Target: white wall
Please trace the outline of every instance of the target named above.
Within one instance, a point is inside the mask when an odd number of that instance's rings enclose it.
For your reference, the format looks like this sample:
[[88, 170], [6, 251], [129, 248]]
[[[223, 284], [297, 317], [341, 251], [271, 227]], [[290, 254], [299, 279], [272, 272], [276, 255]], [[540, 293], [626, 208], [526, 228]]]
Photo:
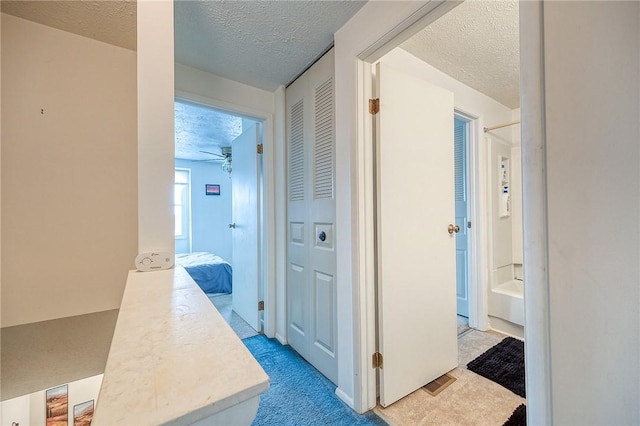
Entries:
[[173, 1], [138, 1], [137, 6], [137, 57], [138, 155], [138, 215], [139, 219], [138, 244], [139, 252], [165, 251], [174, 252], [173, 188], [174, 180], [174, 90]]
[[[522, 173], [521, 124], [511, 126], [511, 138], [512, 142], [511, 155], [512, 159], [511, 176], [512, 236], [512, 252], [514, 264], [523, 264], [523, 236], [522, 217], [523, 213], [522, 206]], [[512, 121], [521, 121], [520, 108], [512, 110]]]
[[[11, 425], [14, 423], [23, 425], [38, 426], [46, 424], [46, 389], [11, 399], [0, 402], [1, 412], [1, 425]], [[68, 420], [69, 424], [74, 424], [74, 406], [89, 401], [93, 400], [95, 409], [100, 388], [102, 382], [103, 374], [94, 376], [71, 382], [67, 384], [68, 406]]]
[[544, 2], [544, 65], [546, 133], [549, 298], [549, 315], [553, 424], [640, 424], [640, 225], [640, 154], [640, 2]]
[[[221, 170], [221, 162], [197, 162], [185, 160], [175, 160], [176, 167], [187, 168], [191, 170], [191, 210], [192, 252], [205, 251], [210, 252], [218, 255], [232, 263], [232, 250], [231, 231], [228, 226], [232, 221], [232, 200], [231, 196], [232, 180], [229, 174]], [[220, 196], [205, 195], [205, 184], [220, 184]]]
[[[511, 121], [511, 109], [489, 97], [443, 73], [432, 66], [400, 48], [396, 48], [384, 56], [382, 60], [399, 69], [403, 70], [450, 91], [454, 94], [454, 104], [457, 111], [463, 112], [477, 118], [480, 131], [484, 127]], [[511, 134], [509, 129], [499, 129], [490, 133], [496, 137], [505, 141], [511, 142]]]
[[[2, 199], [0, 195], [0, 329], [2, 326], [2, 270], [1, 266], [2, 262], [2, 249], [1, 251], [2, 243], [1, 245], [2, 237]], [[0, 15], [0, 99], [2, 99], [1, 91], [2, 83], [2, 49], [1, 45], [2, 33], [2, 20]], [[0, 187], [1, 189], [2, 161], [2, 137], [0, 136]], [[0, 135], [2, 134], [2, 109], [0, 106]], [[2, 419], [3, 411], [1, 404], [0, 405], [0, 419]], [[2, 370], [2, 364], [0, 359], [0, 373]], [[2, 347], [1, 336], [0, 338], [0, 348]]]
[[137, 189], [135, 52], [10, 16], [2, 14], [2, 207], [2, 327], [119, 308], [127, 272], [133, 265], [137, 247]]
[[226, 109], [231, 112], [236, 112], [242, 114], [254, 113], [259, 117], [266, 114], [273, 114], [275, 110], [275, 97], [274, 93], [233, 81], [228, 79], [177, 63], [175, 63], [175, 84], [176, 96], [191, 94], [195, 97], [189, 97], [189, 100], [205, 102], [209, 99], [215, 103], [214, 107]]
[[[512, 220], [513, 214], [506, 216], [501, 216], [499, 208], [502, 183], [500, 167], [500, 158], [508, 158], [510, 169], [513, 161], [510, 141], [502, 141], [487, 134], [486, 140], [490, 143], [490, 149], [487, 161], [488, 167], [490, 171], [490, 178], [488, 192], [491, 207], [488, 211], [489, 216], [490, 232], [489, 245], [492, 258], [490, 263], [492, 271], [513, 264], [512, 237]], [[513, 170], [510, 170], [509, 175], [512, 175]]]

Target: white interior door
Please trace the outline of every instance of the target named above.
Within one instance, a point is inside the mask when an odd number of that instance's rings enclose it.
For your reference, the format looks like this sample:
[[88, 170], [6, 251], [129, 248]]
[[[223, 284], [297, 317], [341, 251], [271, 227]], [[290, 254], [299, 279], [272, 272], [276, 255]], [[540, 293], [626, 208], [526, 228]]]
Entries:
[[286, 89], [287, 122], [288, 182], [287, 219], [288, 223], [287, 314], [287, 340], [292, 347], [331, 381], [337, 384], [338, 374], [337, 349], [337, 292], [335, 276], [336, 262], [335, 239], [335, 185], [334, 172], [335, 158], [334, 151], [335, 141], [333, 72], [334, 68], [333, 53], [332, 49]]
[[380, 110], [375, 120], [377, 129], [377, 196], [378, 316], [379, 350], [383, 358], [383, 367], [380, 371], [380, 404], [387, 406], [451, 370], [457, 366], [455, 236], [448, 233], [448, 225], [454, 223], [454, 115], [453, 94], [380, 62], [377, 69], [377, 90], [380, 100]]
[[259, 160], [257, 152], [257, 145], [259, 141], [259, 130], [258, 125], [254, 125], [245, 131], [232, 142], [233, 155], [232, 190], [232, 214], [234, 227], [232, 231], [233, 275], [232, 303], [234, 311], [256, 330], [260, 331], [259, 313], [258, 309], [261, 255], [260, 250], [260, 232], [259, 209], [260, 202], [259, 181]]

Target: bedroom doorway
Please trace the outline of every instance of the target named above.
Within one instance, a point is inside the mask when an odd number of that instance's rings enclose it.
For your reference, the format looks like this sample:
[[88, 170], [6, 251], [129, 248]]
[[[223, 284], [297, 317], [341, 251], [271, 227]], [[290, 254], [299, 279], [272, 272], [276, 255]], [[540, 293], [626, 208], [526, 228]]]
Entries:
[[176, 235], [176, 266], [183, 266], [237, 333], [243, 337], [262, 331], [261, 313], [258, 309], [258, 301], [263, 293], [262, 254], [262, 162], [256, 146], [262, 144], [262, 123], [258, 120], [235, 113], [217, 109], [205, 104], [178, 99], [175, 103], [175, 173], [188, 171], [188, 195], [184, 191], [185, 183], [176, 181], [175, 189], [182, 189], [180, 203], [173, 205], [176, 222], [181, 224], [181, 233]]

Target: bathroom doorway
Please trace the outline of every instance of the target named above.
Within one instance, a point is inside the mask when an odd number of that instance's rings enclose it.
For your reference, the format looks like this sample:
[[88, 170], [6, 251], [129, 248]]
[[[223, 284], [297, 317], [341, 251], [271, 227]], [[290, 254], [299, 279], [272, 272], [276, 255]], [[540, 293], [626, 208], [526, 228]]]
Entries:
[[[498, 241], [492, 234], [498, 227], [511, 229], [512, 219], [503, 219], [498, 211], [500, 196], [494, 181], [499, 163], [495, 161], [491, 141], [500, 141], [510, 146], [520, 140], [514, 137], [518, 128], [498, 128], [483, 135], [483, 128], [510, 121], [519, 116], [518, 79], [518, 68], [515, 77], [515, 99], [502, 99], [474, 88], [460, 76], [445, 72], [432, 64], [429, 53], [441, 38], [433, 37], [433, 32], [419, 33], [392, 50], [382, 49], [374, 63], [386, 63], [391, 67], [405, 72], [451, 93], [454, 100], [448, 120], [452, 129], [452, 136], [448, 145], [452, 152], [455, 146], [453, 134], [456, 126], [462, 136], [466, 136], [466, 147], [459, 146], [457, 161], [461, 167], [455, 185], [452, 178], [451, 191], [458, 189], [456, 196], [462, 198], [458, 214], [452, 213], [448, 221], [440, 221], [429, 237], [420, 239], [424, 245], [439, 237], [441, 231], [446, 233], [447, 223], [453, 228], [448, 234], [455, 233], [458, 249], [454, 246], [451, 251], [456, 267], [450, 278], [450, 288], [458, 287], [452, 312], [457, 312], [457, 299], [460, 299], [461, 312], [469, 318], [471, 327], [482, 330], [498, 327], [491, 321], [488, 309], [488, 299], [495, 280], [495, 252], [491, 244]], [[517, 46], [517, 28], [518, 6], [515, 1], [508, 4], [515, 28], [512, 35]], [[472, 9], [478, 5], [471, 2], [458, 6], [453, 12], [465, 10], [477, 18], [483, 11]], [[402, 148], [406, 157], [413, 155], [414, 149], [408, 146], [412, 143], [419, 144], [424, 138], [410, 142], [409, 138], [403, 138]], [[422, 166], [415, 169], [414, 179], [419, 179], [419, 175], [431, 164], [424, 156]], [[430, 185], [448, 185], [448, 179], [424, 179]], [[380, 95], [380, 114], [384, 114], [386, 101], [381, 90]], [[415, 197], [407, 197], [407, 209], [414, 209], [416, 205]], [[508, 248], [512, 247], [512, 235], [510, 231], [499, 237], [509, 241]], [[477, 74], [470, 64], [461, 66], [465, 72]], [[378, 283], [378, 296], [385, 297], [384, 284]], [[429, 108], [422, 108], [424, 115], [419, 119], [425, 122], [425, 116], [433, 111]], [[460, 112], [458, 127], [453, 114], [454, 109]], [[430, 42], [429, 48], [423, 50], [415, 46]], [[378, 317], [389, 317], [386, 313], [378, 309]], [[517, 48], [512, 61], [519, 64]], [[372, 70], [372, 78], [374, 82], [380, 77]], [[441, 204], [440, 199], [432, 199], [431, 204]], [[408, 317], [407, 307], [403, 305], [403, 315]], [[378, 136], [380, 131], [376, 124], [374, 134]], [[423, 227], [432, 226], [423, 221], [419, 226]], [[385, 362], [386, 375], [391, 367]], [[421, 190], [414, 193], [423, 195], [425, 191]], [[395, 196], [399, 191], [388, 191]], [[449, 316], [443, 320], [449, 323]], [[378, 189], [382, 183], [376, 182]], [[496, 6], [504, 7], [506, 3]], [[428, 280], [430, 286], [434, 281]]]

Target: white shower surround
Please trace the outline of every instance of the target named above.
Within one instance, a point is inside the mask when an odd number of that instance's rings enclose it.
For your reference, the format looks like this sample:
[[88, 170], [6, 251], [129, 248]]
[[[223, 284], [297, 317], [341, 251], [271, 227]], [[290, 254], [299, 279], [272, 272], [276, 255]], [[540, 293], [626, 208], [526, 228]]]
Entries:
[[[489, 206], [489, 227], [490, 275], [488, 293], [488, 311], [492, 328], [520, 338], [524, 337], [524, 284], [522, 271], [523, 257], [522, 230], [522, 190], [521, 165], [520, 124], [509, 127], [510, 134], [498, 136], [491, 132], [486, 133], [487, 141], [491, 147], [487, 166], [490, 170], [489, 196], [491, 200]], [[502, 190], [500, 164], [500, 158], [507, 159], [510, 166], [508, 175], [511, 208], [508, 216], [501, 215], [499, 205]], [[520, 108], [512, 111], [511, 121], [520, 121]]]

